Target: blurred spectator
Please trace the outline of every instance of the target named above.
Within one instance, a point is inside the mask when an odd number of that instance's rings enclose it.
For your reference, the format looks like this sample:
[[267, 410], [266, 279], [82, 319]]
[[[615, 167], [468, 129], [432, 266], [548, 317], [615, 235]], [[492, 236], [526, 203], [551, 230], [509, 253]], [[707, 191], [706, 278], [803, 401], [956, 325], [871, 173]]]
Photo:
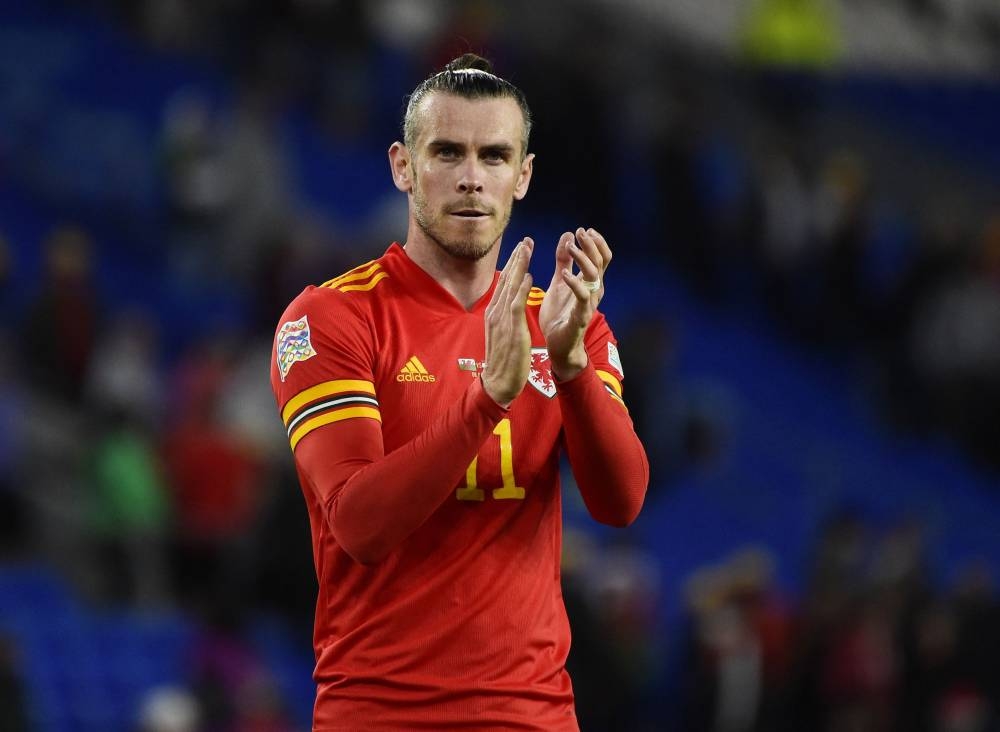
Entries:
[[29, 304], [23, 331], [24, 353], [30, 354], [28, 372], [34, 385], [44, 393], [74, 403], [80, 400], [91, 356], [100, 325], [99, 295], [92, 278], [92, 243], [88, 234], [78, 227], [63, 226], [52, 230], [43, 244], [46, 257], [46, 267], [40, 291]]
[[757, 0], [751, 6], [744, 29], [744, 47], [747, 58], [757, 64], [768, 67], [800, 70], [829, 68], [837, 56], [841, 44], [838, 24], [833, 5], [825, 0]]
[[273, 354], [272, 340], [259, 339], [242, 345], [241, 350], [233, 355], [231, 368], [227, 371], [226, 386], [218, 395], [217, 415], [220, 426], [248, 453], [263, 461], [273, 464], [288, 457], [287, 435], [280, 423], [273, 419], [274, 398], [267, 382], [259, 377], [261, 373], [266, 373]]
[[903, 429], [925, 431], [934, 424], [934, 395], [926, 390], [924, 364], [914, 357], [912, 339], [918, 328], [918, 320], [923, 318], [924, 302], [939, 285], [954, 278], [962, 268], [959, 254], [965, 247], [966, 233], [958, 218], [953, 215], [952, 206], [942, 203], [930, 209], [921, 221], [914, 256], [907, 262], [906, 267], [880, 315], [886, 335], [881, 350], [885, 372], [881, 380], [891, 421]]
[[27, 732], [31, 729], [27, 709], [27, 702], [21, 670], [21, 657], [12, 641], [0, 634], [0, 732]]
[[16, 378], [13, 361], [15, 350], [10, 336], [0, 326], [0, 558], [20, 554], [25, 549], [29, 533], [29, 517], [23, 482], [25, 477], [22, 472], [22, 456], [24, 433], [21, 417], [24, 409], [23, 396]]
[[983, 710], [988, 721], [987, 729], [995, 729], [1000, 722], [1000, 676], [996, 672], [996, 659], [1000, 657], [1000, 604], [998, 600], [995, 582], [996, 568], [981, 559], [965, 564], [950, 593], [958, 626], [956, 656], [960, 673], [953, 678], [956, 687], [974, 691], [980, 700], [979, 709]]
[[662, 714], [662, 702], [657, 697], [662, 649], [657, 641], [658, 632], [655, 608], [660, 598], [659, 567], [656, 560], [641, 549], [626, 542], [610, 546], [601, 546], [585, 533], [568, 527], [564, 534], [562, 575], [563, 591], [574, 639], [567, 666], [573, 676], [577, 718], [582, 730], [628, 730], [638, 732], [657, 729], [648, 725]]
[[107, 585], [104, 598], [116, 602], [129, 602], [144, 608], [161, 607], [169, 598], [166, 546], [169, 517], [168, 496], [155, 444], [145, 423], [125, 412], [110, 411], [105, 419], [106, 425], [96, 445], [93, 458], [94, 484], [93, 528], [103, 560], [103, 575]]
[[236, 696], [236, 706], [235, 722], [232, 726], [232, 732], [293, 732], [294, 728], [289, 716], [286, 705], [274, 678], [266, 671], [247, 680], [239, 689]]
[[765, 159], [760, 177], [760, 192], [762, 208], [760, 247], [764, 279], [764, 298], [777, 320], [787, 328], [794, 337], [809, 342], [820, 341], [823, 334], [816, 326], [820, 310], [821, 291], [813, 284], [819, 279], [818, 267], [821, 260], [815, 228], [815, 194], [812, 182], [802, 163], [788, 149], [776, 148]]
[[7, 329], [14, 326], [16, 317], [19, 311], [19, 304], [16, 299], [17, 293], [17, 286], [14, 256], [5, 237], [0, 233], [0, 329]]
[[689, 578], [685, 590], [691, 637], [684, 643], [689, 655], [684, 704], [687, 730], [691, 732], [763, 732], [775, 729], [788, 720], [784, 697], [790, 665], [792, 636], [792, 612], [773, 585], [771, 555], [757, 548], [748, 548], [738, 552], [719, 565], [703, 568]]
[[840, 54], [842, 43], [839, 24], [834, 5], [826, 0], [757, 0], [751, 5], [741, 30], [744, 55], [756, 74], [755, 82], [760, 111], [772, 120], [784, 134], [799, 144], [804, 144], [803, 136], [813, 131], [815, 119], [822, 100], [821, 85], [810, 74], [830, 69]]
[[629, 361], [627, 380], [629, 395], [629, 410], [636, 430], [646, 449], [652, 476], [650, 490], [655, 490], [655, 486], [663, 484], [663, 480], [682, 467], [683, 434], [685, 417], [680, 401], [680, 387], [676, 382], [676, 337], [670, 325], [661, 318], [649, 317], [633, 322], [623, 329], [619, 344], [621, 353], [641, 355]]
[[829, 729], [836, 731], [879, 732], [893, 728], [902, 667], [896, 643], [897, 635], [895, 608], [888, 593], [876, 593], [861, 599], [859, 605], [829, 639], [829, 652], [823, 665], [822, 696]]
[[241, 594], [228, 594], [222, 587], [203, 595], [207, 602], [201, 612], [201, 625], [192, 649], [191, 670], [194, 691], [204, 713], [204, 732], [290, 732], [293, 728], [276, 684], [265, 662], [249, 639], [247, 615]]
[[197, 701], [191, 692], [183, 688], [170, 686], [159, 686], [149, 690], [141, 701], [138, 722], [138, 732], [201, 732], [201, 712]]
[[255, 273], [265, 245], [274, 232], [286, 226], [293, 213], [292, 201], [296, 193], [290, 159], [286, 151], [279, 124], [283, 111], [280, 91], [263, 79], [250, 78], [243, 81], [236, 105], [229, 117], [223, 121], [218, 135], [222, 143], [221, 155], [226, 177], [231, 185], [230, 205], [226, 213], [224, 237], [219, 253], [225, 272], [244, 283]]
[[997, 273], [1000, 268], [1000, 214], [986, 221], [984, 232], [975, 250], [968, 255], [961, 270], [930, 293], [917, 311], [909, 336], [916, 372], [927, 394], [931, 396], [934, 414], [961, 439], [973, 455], [985, 464], [1000, 465], [995, 417], [1000, 406], [1000, 277]]
[[868, 292], [863, 269], [871, 239], [870, 194], [865, 161], [853, 150], [837, 150], [823, 162], [815, 206], [816, 226], [822, 260], [820, 265], [823, 276], [822, 311], [819, 326], [828, 342], [838, 346], [865, 343], [871, 334], [873, 296]]
[[657, 210], [662, 212], [662, 222], [668, 234], [666, 242], [650, 242], [644, 254], [658, 258], [666, 255], [685, 275], [689, 276], [702, 294], [717, 295], [715, 276], [719, 265], [710, 235], [710, 214], [699, 181], [699, 166], [704, 153], [705, 121], [701, 108], [704, 103], [693, 86], [682, 86], [673, 90], [669, 117], [655, 134], [654, 150], [657, 188]]
[[163, 447], [175, 511], [177, 529], [175, 574], [184, 600], [197, 600], [205, 592], [221, 584], [246, 590], [248, 556], [241, 548], [251, 537], [261, 504], [261, 483], [260, 458], [220, 421], [220, 402], [233, 372], [233, 346], [223, 334], [215, 333], [203, 341], [194, 344], [178, 365], [178, 385], [170, 427], [163, 436]]
[[231, 203], [235, 183], [231, 178], [232, 172], [226, 165], [219, 131], [208, 100], [194, 90], [183, 90], [173, 96], [166, 106], [162, 137], [162, 174], [165, 180], [169, 221], [168, 241], [173, 270], [186, 279], [202, 280], [212, 267], [219, 241], [224, 234], [223, 225], [226, 212]]
[[86, 388], [89, 405], [95, 413], [121, 415], [131, 422], [149, 427], [159, 427], [162, 423], [164, 408], [164, 386], [159, 370], [159, 337], [156, 324], [149, 314], [136, 310], [127, 310], [115, 314], [97, 342], [88, 370]]

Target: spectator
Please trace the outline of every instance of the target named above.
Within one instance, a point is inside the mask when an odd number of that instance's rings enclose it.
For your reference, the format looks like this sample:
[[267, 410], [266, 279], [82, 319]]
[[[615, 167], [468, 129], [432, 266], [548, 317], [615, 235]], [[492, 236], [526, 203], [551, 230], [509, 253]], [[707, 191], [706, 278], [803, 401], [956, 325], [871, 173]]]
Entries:
[[130, 422], [149, 427], [158, 427], [162, 424], [164, 408], [164, 386], [159, 370], [159, 340], [156, 323], [149, 314], [136, 310], [117, 312], [108, 328], [102, 333], [94, 350], [87, 376], [86, 389], [90, 408], [97, 414], [121, 415]]
[[155, 445], [146, 425], [127, 413], [113, 410], [106, 418], [107, 427], [96, 445], [93, 459], [94, 481], [93, 530], [103, 557], [104, 577], [108, 585], [104, 593], [107, 600], [129, 602], [144, 608], [161, 607], [169, 598], [166, 546], [169, 515], [168, 496]]
[[141, 702], [138, 723], [140, 732], [201, 732], [201, 712], [197, 701], [189, 691], [183, 688], [170, 686], [159, 686], [151, 689], [145, 694]]
[[82, 229], [71, 226], [61, 226], [51, 231], [43, 245], [46, 256], [46, 267], [41, 290], [30, 303], [23, 329], [23, 341], [26, 353], [31, 353], [31, 374], [33, 385], [44, 393], [74, 404], [79, 404], [100, 322], [99, 296], [92, 278], [92, 243], [89, 235]]
[[5, 636], [0, 636], [0, 732], [28, 732], [30, 728], [27, 702], [24, 684], [21, 676], [20, 657], [12, 641]]
[[196, 600], [221, 583], [245, 589], [247, 556], [241, 547], [250, 540], [260, 507], [261, 469], [258, 456], [220, 421], [220, 403], [224, 388], [233, 372], [233, 347], [222, 334], [213, 334], [204, 341], [194, 344], [178, 366], [178, 391], [171, 423], [163, 436], [163, 448], [176, 519], [176, 537], [175, 572], [183, 600]]
[[16, 379], [13, 361], [14, 349], [9, 335], [0, 328], [0, 556], [19, 555], [25, 548], [30, 534], [28, 508], [25, 498], [21, 457], [24, 437], [21, 417], [24, 407], [20, 387]]

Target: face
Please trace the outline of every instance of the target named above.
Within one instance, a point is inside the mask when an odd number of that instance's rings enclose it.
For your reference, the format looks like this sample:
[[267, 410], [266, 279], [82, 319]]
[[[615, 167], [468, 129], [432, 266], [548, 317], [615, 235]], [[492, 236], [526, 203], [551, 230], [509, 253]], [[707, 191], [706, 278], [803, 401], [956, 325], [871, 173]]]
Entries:
[[513, 202], [525, 197], [530, 179], [533, 155], [522, 156], [523, 121], [520, 109], [514, 99], [504, 98], [471, 100], [437, 91], [425, 98], [418, 109], [417, 137], [411, 150], [397, 142], [389, 150], [396, 186], [410, 195], [411, 219], [421, 233], [450, 255], [476, 261], [489, 253], [498, 242], [509, 221]]

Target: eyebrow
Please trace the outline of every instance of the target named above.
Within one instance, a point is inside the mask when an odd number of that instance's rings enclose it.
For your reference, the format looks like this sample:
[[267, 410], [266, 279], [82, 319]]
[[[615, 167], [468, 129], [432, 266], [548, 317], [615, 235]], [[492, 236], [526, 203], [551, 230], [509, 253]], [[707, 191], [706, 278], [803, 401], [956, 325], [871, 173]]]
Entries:
[[[442, 138], [438, 138], [428, 142], [428, 147], [435, 150], [447, 147], [453, 147], [464, 150], [466, 149], [466, 144]], [[491, 143], [482, 145], [479, 149], [483, 150], [509, 154], [513, 154], [515, 147], [509, 143], [503, 142]]]
[[482, 146], [481, 150], [506, 154], [513, 154], [515, 147], [507, 143], [498, 143], [496, 144], [490, 144]]

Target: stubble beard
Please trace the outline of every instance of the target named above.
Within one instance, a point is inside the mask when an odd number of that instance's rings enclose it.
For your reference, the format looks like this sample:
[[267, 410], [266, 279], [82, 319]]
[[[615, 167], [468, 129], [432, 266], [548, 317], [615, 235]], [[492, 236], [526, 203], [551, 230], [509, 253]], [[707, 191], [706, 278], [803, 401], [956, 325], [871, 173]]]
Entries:
[[435, 215], [429, 212], [427, 202], [417, 188], [413, 195], [414, 220], [423, 233], [445, 252], [454, 257], [471, 261], [477, 261], [489, 254], [500, 239], [509, 222], [511, 214], [510, 206], [503, 212], [499, 227], [478, 237], [462, 238], [448, 238], [444, 230], [447, 224], [450, 214], [443, 210]]

